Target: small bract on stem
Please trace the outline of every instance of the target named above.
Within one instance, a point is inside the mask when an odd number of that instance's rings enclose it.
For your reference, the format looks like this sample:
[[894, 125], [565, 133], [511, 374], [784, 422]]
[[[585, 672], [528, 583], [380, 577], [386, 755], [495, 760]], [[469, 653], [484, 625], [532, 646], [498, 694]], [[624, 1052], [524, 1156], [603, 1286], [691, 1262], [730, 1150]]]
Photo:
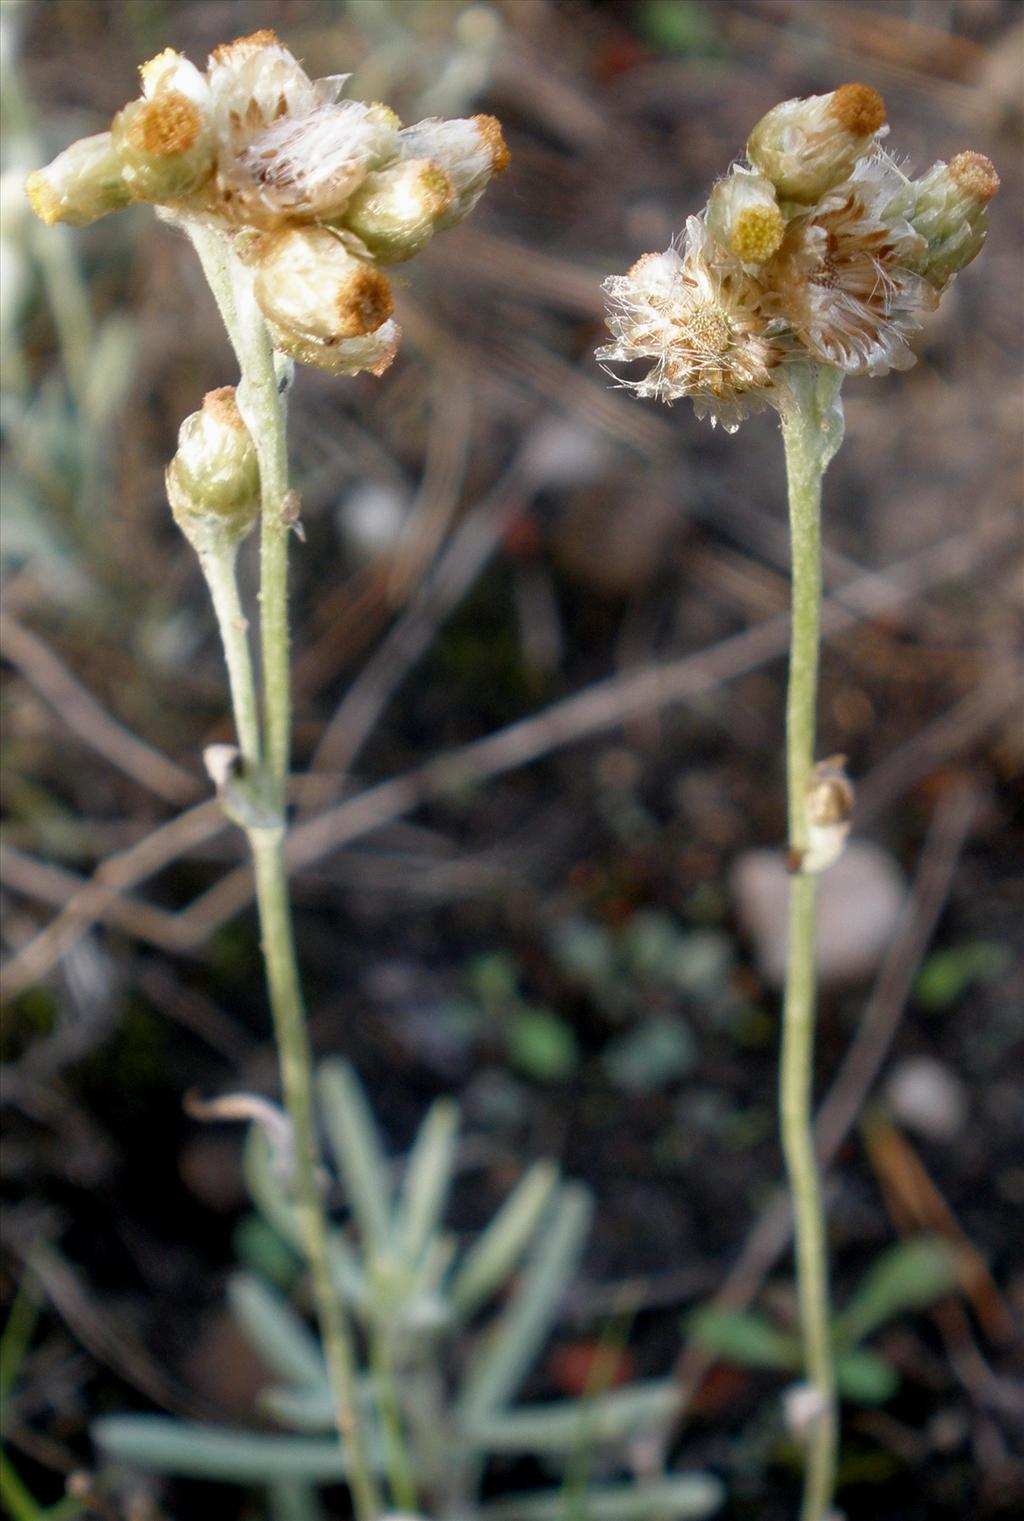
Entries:
[[[353, 1337], [332, 1275], [312, 1093], [312, 1063], [294, 945], [283, 848], [291, 731], [287, 559], [297, 504], [289, 485], [284, 392], [293, 360], [337, 375], [382, 374], [393, 360], [400, 340], [391, 288], [381, 266], [405, 261], [468, 213], [509, 159], [498, 122], [487, 115], [460, 121], [427, 120], [406, 128], [387, 105], [339, 99], [339, 79], [312, 81], [271, 31], [262, 31], [215, 49], [204, 72], [169, 48], [141, 67], [142, 94], [116, 115], [109, 131], [75, 144], [26, 182], [30, 204], [43, 221], [83, 225], [136, 202], [152, 203], [160, 216], [186, 230], [196, 248], [239, 362], [240, 385], [213, 392], [183, 425], [166, 482], [175, 519], [198, 554], [221, 632], [240, 751], [234, 762], [219, 746], [208, 762], [227, 813], [246, 830], [253, 856], [264, 957], [285, 1101], [295, 1138], [294, 1188], [352, 1495], [359, 1521], [375, 1521], [383, 1506], [357, 1393]], [[238, 546], [260, 521], [260, 629], [262, 712], [235, 573]], [[391, 1407], [380, 1411], [387, 1436], [385, 1466], [393, 1504], [410, 1510], [417, 1502]]]
[[806, 1428], [807, 1455], [802, 1521], [824, 1521], [835, 1486], [838, 1422], [830, 1326], [825, 1220], [811, 1125], [815, 994], [815, 877], [839, 857], [848, 832], [853, 792], [838, 757], [815, 765], [815, 726], [821, 594], [820, 502], [822, 477], [842, 438], [841, 383], [847, 375], [881, 375], [913, 366], [912, 338], [951, 280], [979, 253], [986, 237], [988, 203], [1000, 185], [992, 164], [981, 153], [963, 152], [914, 181], [879, 146], [886, 122], [884, 102], [872, 87], [850, 82], [823, 96], [782, 102], [756, 124], [747, 142], [747, 159], [714, 186], [703, 214], [689, 217], [683, 237], [664, 253], [643, 255], [626, 274], [606, 280], [612, 342], [597, 351], [604, 364], [647, 362], [646, 374], [619, 381], [637, 394], [670, 403], [689, 396], [697, 414], [733, 433], [748, 414], [770, 406], [779, 412], [785, 448], [792, 548], [792, 611], [786, 737], [791, 895], [780, 1073], [781, 1133], [794, 1211], [799, 1308], [805, 1370], [815, 1413]]

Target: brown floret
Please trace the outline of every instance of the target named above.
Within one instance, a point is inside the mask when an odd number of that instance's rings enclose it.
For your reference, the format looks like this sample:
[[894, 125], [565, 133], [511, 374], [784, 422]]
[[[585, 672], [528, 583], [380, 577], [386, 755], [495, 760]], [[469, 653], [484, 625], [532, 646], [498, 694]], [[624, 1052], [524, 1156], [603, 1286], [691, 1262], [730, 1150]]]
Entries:
[[203, 399], [203, 409], [214, 416], [223, 425], [240, 431], [246, 428], [237, 404], [235, 386], [224, 386], [206, 393]]
[[831, 115], [855, 137], [870, 137], [883, 126], [886, 120], [886, 110], [883, 98], [875, 88], [852, 81], [840, 86], [833, 92], [828, 108]]
[[185, 152], [194, 144], [202, 129], [202, 117], [198, 107], [182, 93], [171, 90], [160, 92], [142, 105], [131, 122], [128, 137], [133, 148], [157, 157], [164, 157]]
[[273, 29], [262, 29], [244, 37], [240, 37], [229, 43], [219, 45], [210, 53], [211, 61], [219, 64], [232, 62], [232, 54], [252, 52], [265, 48], [279, 45], [279, 40]]
[[958, 154], [950, 161], [949, 172], [961, 191], [983, 205], [1000, 189], [1000, 179], [991, 161], [983, 154], [971, 151], [965, 151]]
[[504, 139], [500, 123], [497, 118], [491, 115], [475, 115], [472, 119], [478, 129], [491, 156], [493, 175], [501, 174], [509, 167], [511, 156]]
[[338, 297], [337, 308], [339, 320], [338, 336], [345, 339], [364, 336], [376, 331], [394, 312], [394, 300], [388, 280], [379, 270], [367, 265], [362, 267], [344, 287]]

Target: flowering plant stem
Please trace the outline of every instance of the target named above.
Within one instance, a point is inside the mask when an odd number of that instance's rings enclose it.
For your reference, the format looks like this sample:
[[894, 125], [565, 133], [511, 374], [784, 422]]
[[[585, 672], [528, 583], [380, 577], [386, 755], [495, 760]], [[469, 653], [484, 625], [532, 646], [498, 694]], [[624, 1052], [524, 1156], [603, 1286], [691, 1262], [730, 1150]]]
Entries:
[[287, 878], [283, 852], [291, 722], [287, 586], [288, 514], [289, 496], [285, 413], [282, 398], [284, 377], [279, 377], [265, 324], [251, 293], [247, 273], [218, 234], [197, 227], [190, 232], [236, 353], [242, 375], [238, 401], [258, 455], [261, 487], [260, 619], [263, 689], [263, 741], [252, 735], [255, 704], [251, 659], [234, 578], [234, 554], [226, 565], [218, 556], [215, 579], [205, 565], [229, 670], [232, 702], [244, 765], [256, 760], [260, 797], [274, 816], [269, 824], [244, 824], [253, 857], [264, 962], [280, 1064], [284, 1102], [294, 1133], [296, 1203], [309, 1264], [322, 1341], [334, 1397], [336, 1422], [346, 1459], [358, 1521], [374, 1521], [382, 1509], [377, 1483], [368, 1455], [356, 1396], [356, 1362], [352, 1332], [330, 1271], [328, 1225], [322, 1195], [313, 1096], [313, 1067], [293, 937]]
[[834, 1489], [837, 1442], [837, 1406], [830, 1325], [827, 1252], [821, 1184], [815, 1151], [812, 1122], [816, 920], [816, 878], [798, 868], [808, 844], [807, 787], [814, 760], [816, 699], [820, 637], [821, 577], [820, 501], [822, 475], [842, 437], [842, 415], [837, 401], [841, 372], [802, 366], [794, 367], [790, 385], [792, 400], [781, 412], [787, 472], [792, 568], [790, 656], [786, 722], [787, 785], [791, 879], [787, 965], [780, 1072], [781, 1135], [794, 1213], [800, 1327], [806, 1376], [818, 1400], [809, 1430], [802, 1521], [824, 1521]]

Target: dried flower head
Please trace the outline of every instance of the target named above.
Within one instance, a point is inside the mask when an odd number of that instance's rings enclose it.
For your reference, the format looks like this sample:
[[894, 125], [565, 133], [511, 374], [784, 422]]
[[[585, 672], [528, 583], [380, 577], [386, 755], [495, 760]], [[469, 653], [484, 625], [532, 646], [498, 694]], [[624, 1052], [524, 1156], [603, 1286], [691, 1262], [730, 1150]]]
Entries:
[[604, 287], [611, 299], [608, 323], [615, 342], [598, 350], [597, 357], [604, 363], [651, 359], [656, 363], [640, 381], [621, 381], [640, 396], [671, 402], [689, 395], [699, 417], [708, 417], [732, 433], [749, 413], [764, 406], [773, 381], [773, 370], [785, 355], [775, 339], [778, 325], [765, 316], [760, 290], [735, 259], [722, 259], [703, 220], [693, 216], [688, 220], [682, 252], [674, 247], [661, 254], [646, 254], [623, 276], [609, 278]]
[[374, 258], [385, 264], [404, 262], [424, 248], [455, 201], [456, 195], [451, 179], [436, 162], [428, 158], [408, 158], [368, 174], [347, 204], [341, 225], [358, 238]]
[[364, 372], [378, 377], [384, 374], [393, 362], [401, 340], [401, 327], [392, 319], [388, 319], [376, 330], [362, 337], [354, 337], [333, 342], [303, 336], [292, 329], [280, 327], [271, 320], [268, 325], [275, 348], [298, 363], [314, 367], [336, 376], [349, 376]]
[[915, 363], [909, 341], [949, 280], [979, 252], [987, 231], [987, 204], [1000, 185], [993, 166], [982, 154], [962, 153], [913, 182], [877, 145], [885, 122], [884, 102], [870, 86], [849, 83], [826, 95], [784, 102], [757, 123], [747, 145], [752, 167], [738, 165], [713, 187], [704, 216], [689, 218], [683, 246], [640, 259], [627, 274], [605, 282], [610, 301], [608, 323], [614, 342], [597, 351], [601, 361], [655, 360], [640, 381], [625, 381], [637, 394], [670, 402], [689, 395], [698, 414], [733, 430], [747, 414], [769, 404], [784, 409], [793, 394], [785, 366], [811, 362], [848, 374], [880, 375]]
[[919, 329], [918, 315], [935, 306], [935, 293], [915, 271], [925, 252], [925, 242], [906, 219], [886, 211], [902, 177], [884, 154], [861, 160], [847, 180], [830, 190], [812, 210], [802, 211], [788, 223], [782, 246], [764, 272], [771, 306], [787, 323], [812, 358], [851, 374], [879, 375], [911, 367], [916, 360], [907, 340]]
[[172, 201], [189, 195], [200, 189], [212, 175], [215, 161], [215, 145], [208, 121], [200, 105], [177, 88], [159, 87], [153, 95], [130, 103], [114, 119], [111, 129], [112, 145], [121, 165], [124, 184], [133, 200], [156, 202]]
[[440, 230], [468, 215], [492, 177], [507, 168], [508, 154], [497, 120], [486, 115], [460, 121], [427, 120], [409, 128], [384, 104], [339, 99], [344, 76], [312, 81], [271, 30], [260, 31], [214, 49], [205, 73], [170, 48], [141, 66], [142, 94], [115, 116], [110, 132], [77, 144], [30, 178], [27, 189], [32, 207], [43, 220], [84, 224], [135, 201], [152, 202], [169, 219], [218, 231], [243, 257], [254, 281], [256, 297], [283, 351], [336, 373], [381, 372], [393, 355], [398, 335], [388, 281], [374, 265], [410, 259]]

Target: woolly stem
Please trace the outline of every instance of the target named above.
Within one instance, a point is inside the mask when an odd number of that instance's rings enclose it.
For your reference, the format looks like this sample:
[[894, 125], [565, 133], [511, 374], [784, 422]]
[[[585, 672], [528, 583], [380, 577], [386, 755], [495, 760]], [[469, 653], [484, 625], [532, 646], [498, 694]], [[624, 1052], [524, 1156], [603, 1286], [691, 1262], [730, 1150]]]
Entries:
[[199, 560], [210, 594], [219, 630], [228, 673], [232, 709], [242, 756], [247, 772], [257, 771], [261, 761], [261, 741], [258, 704], [248, 634], [248, 624], [243, 612], [239, 596], [236, 573], [238, 545], [225, 539], [212, 539], [208, 546], [198, 551]]
[[[295, 1147], [294, 1188], [323, 1346], [334, 1397], [336, 1425], [346, 1458], [357, 1521], [375, 1521], [382, 1508], [358, 1413], [355, 1350], [350, 1326], [332, 1279], [329, 1262], [329, 1231], [319, 1177], [319, 1155], [313, 1099], [313, 1064], [297, 965], [283, 851], [291, 721], [287, 587], [288, 511], [289, 495], [285, 412], [282, 402], [283, 377], [279, 380], [265, 323], [253, 298], [248, 274], [219, 235], [199, 228], [190, 231], [242, 370], [237, 400], [256, 449], [261, 481], [260, 624], [264, 711], [260, 796], [274, 819], [273, 825], [244, 824], [253, 856], [264, 961], [280, 1066], [284, 1103], [293, 1128]], [[236, 681], [231, 680], [232, 699], [239, 736], [249, 729], [249, 715], [239, 710]], [[233, 658], [225, 638], [229, 672]], [[223, 635], [227, 620], [217, 611]]]
[[829, 1306], [827, 1244], [821, 1184], [812, 1128], [814, 1032], [816, 981], [816, 880], [798, 868], [808, 843], [806, 792], [814, 757], [821, 598], [820, 504], [822, 475], [842, 433], [834, 404], [839, 380], [813, 371], [801, 375], [793, 385], [794, 403], [782, 412], [791, 532], [792, 600], [786, 744], [790, 861], [794, 871], [790, 889], [788, 951], [780, 1064], [781, 1137], [794, 1213], [799, 1317], [806, 1379], [817, 1396], [817, 1408], [809, 1425], [801, 1521], [823, 1521], [830, 1507], [835, 1481], [838, 1421]]

